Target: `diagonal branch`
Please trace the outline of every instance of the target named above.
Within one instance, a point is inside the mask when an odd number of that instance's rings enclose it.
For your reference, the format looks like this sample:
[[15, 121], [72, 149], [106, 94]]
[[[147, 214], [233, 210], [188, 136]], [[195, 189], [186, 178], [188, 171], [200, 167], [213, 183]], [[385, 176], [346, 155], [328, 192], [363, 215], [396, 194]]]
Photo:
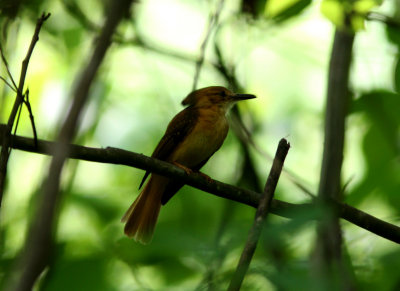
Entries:
[[285, 159], [290, 147], [289, 143], [283, 138], [279, 143], [277, 151], [265, 186], [264, 192], [259, 201], [254, 221], [249, 233], [246, 243], [235, 272], [228, 288], [228, 291], [239, 291], [255, 251], [262, 229], [265, 220], [270, 210], [272, 200], [283, 166]]
[[2, 78], [11, 89], [16, 92], [16, 91], [18, 88], [14, 80], [9, 67], [7, 59], [4, 54], [4, 51], [2, 46], [0, 42], [0, 52], [2, 61], [6, 69], [8, 75], [11, 81], [12, 85], [7, 83], [7, 81], [3, 78]]
[[[261, 194], [250, 190], [244, 189], [214, 180], [211, 184], [203, 177], [197, 174], [187, 175], [185, 171], [171, 164], [140, 154], [116, 148], [95, 148], [76, 145], [70, 145], [69, 158], [102, 163], [123, 165], [150, 171], [172, 178], [178, 179], [190, 186], [194, 187], [214, 195], [254, 207], [257, 207]], [[349, 205], [331, 200], [332, 203], [340, 217], [370, 232], [399, 244], [400, 244], [400, 227], [390, 223], [386, 222]], [[32, 138], [17, 136], [13, 136], [12, 148], [24, 151], [52, 156], [57, 145], [56, 142], [39, 140], [37, 149]], [[294, 204], [274, 199], [273, 198], [271, 206], [271, 212], [277, 215], [288, 218], [295, 218], [298, 211], [305, 210], [311, 210], [315, 205], [314, 203]], [[0, 124], [0, 143], [6, 126]]]
[[15, 88], [14, 89], [13, 85], [10, 84], [4, 77], [0, 76], [0, 80], [2, 80], [6, 85], [7, 86], [13, 91], [16, 93], [17, 92]]

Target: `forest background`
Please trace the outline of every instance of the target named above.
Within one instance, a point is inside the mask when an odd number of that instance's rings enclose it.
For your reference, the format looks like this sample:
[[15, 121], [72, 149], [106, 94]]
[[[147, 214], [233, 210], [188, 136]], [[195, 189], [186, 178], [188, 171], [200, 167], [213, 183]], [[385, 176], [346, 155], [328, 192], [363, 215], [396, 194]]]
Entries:
[[[6, 126], [18, 96], [24, 99], [12, 125], [18, 136], [34, 137], [28, 107], [33, 114], [36, 134], [40, 140], [66, 142], [94, 148], [115, 147], [150, 156], [172, 117], [183, 108], [180, 103], [192, 89], [221, 84], [239, 93], [254, 93], [258, 98], [238, 105], [230, 114], [231, 130], [223, 146], [202, 170], [213, 179], [262, 193], [278, 142], [283, 136], [292, 144], [275, 195], [277, 199], [305, 207], [289, 208], [290, 215], [273, 209], [267, 219], [241, 290], [395, 290], [400, 288], [399, 222], [400, 218], [400, 68], [399, 64], [400, 30], [400, 4], [399, 0], [321, 1], [288, 0], [218, 1], [150, 0], [137, 2], [121, 1], [126, 9], [100, 0], [79, 1], [74, 0], [0, 1], [1, 48], [4, 56], [0, 69], [0, 115], [2, 148], [19, 147], [15, 140], [5, 147]], [[186, 186], [162, 209], [153, 242], [145, 247], [124, 236], [120, 219], [137, 194], [143, 171], [133, 167], [71, 159], [59, 166], [59, 185], [50, 183], [56, 158], [13, 148], [7, 163], [0, 214], [0, 288], [9, 290], [73, 290], [225, 290], [232, 278], [255, 214], [254, 208]], [[330, 212], [331, 200], [341, 201], [388, 223], [372, 225], [361, 216], [363, 227], [356, 226], [353, 218], [343, 219], [343, 210]], [[34, 228], [43, 215], [41, 202], [47, 193], [54, 193], [54, 211], [48, 220], [48, 239], [37, 244]], [[42, 13], [52, 13], [41, 25], [39, 38], [28, 64], [25, 86], [16, 94], [22, 64]], [[70, 108], [79, 94], [87, 97], [81, 113], [72, 118]], [[27, 254], [39, 244], [49, 252], [35, 259]], [[89, 67], [102, 48], [105, 56], [97, 59], [97, 66], [88, 80]], [[328, 125], [332, 118], [346, 123], [330, 131]], [[108, 31], [112, 44], [101, 47]], [[338, 154], [326, 153], [331, 141]], [[69, 131], [64, 129], [69, 119], [76, 123]], [[118, 9], [122, 10], [118, 20], [111, 18]], [[79, 91], [86, 79], [87, 92]], [[58, 150], [61, 158], [69, 151]], [[334, 165], [329, 164], [330, 154]]]

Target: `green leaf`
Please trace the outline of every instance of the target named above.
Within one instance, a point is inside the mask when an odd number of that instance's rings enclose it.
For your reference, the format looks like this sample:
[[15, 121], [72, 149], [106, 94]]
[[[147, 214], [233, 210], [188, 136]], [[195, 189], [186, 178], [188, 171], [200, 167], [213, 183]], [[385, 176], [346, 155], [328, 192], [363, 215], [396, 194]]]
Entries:
[[345, 12], [343, 5], [344, 4], [340, 2], [342, 1], [332, 0], [326, 0], [321, 3], [321, 5], [320, 9], [322, 14], [335, 25], [338, 26], [342, 26], [344, 22], [344, 18]]
[[273, 20], [277, 22], [282, 22], [287, 20], [299, 14], [306, 8], [310, 5], [312, 1], [310, 0], [271, 0], [267, 2], [265, 9], [265, 15]]
[[346, 15], [350, 15], [350, 22], [353, 30], [356, 31], [364, 29], [365, 16], [369, 11], [382, 3], [382, 0], [361, 0], [357, 1], [341, 0], [324, 0], [321, 4], [320, 10], [322, 14], [336, 26], [339, 27], [343, 27], [345, 24]]
[[77, 258], [66, 257], [64, 256], [57, 260], [50, 270], [41, 289], [43, 291], [51, 290], [64, 291], [77, 290], [75, 291], [83, 290], [114, 290], [108, 280], [107, 271], [108, 258], [107, 258], [98, 253], [98, 256], [94, 256]]
[[355, 203], [359, 202], [372, 193], [377, 193], [386, 198], [390, 205], [396, 208], [400, 207], [400, 198], [398, 194], [400, 191], [400, 165], [398, 161], [399, 158], [400, 148], [398, 143], [400, 130], [400, 116], [397, 111], [400, 107], [400, 95], [385, 91], [375, 91], [364, 95], [354, 102], [353, 107], [354, 112], [364, 113], [366, 117], [370, 122], [369, 126], [363, 138], [363, 150], [367, 169], [364, 177], [361, 181], [348, 197], [351, 203]]
[[68, 51], [72, 51], [81, 45], [82, 41], [82, 32], [83, 32], [81, 27], [75, 27], [71, 28], [68, 28], [62, 31], [62, 35], [64, 42], [65, 45], [68, 50]]
[[386, 25], [386, 35], [388, 40], [398, 47], [400, 47], [400, 31], [397, 26]]

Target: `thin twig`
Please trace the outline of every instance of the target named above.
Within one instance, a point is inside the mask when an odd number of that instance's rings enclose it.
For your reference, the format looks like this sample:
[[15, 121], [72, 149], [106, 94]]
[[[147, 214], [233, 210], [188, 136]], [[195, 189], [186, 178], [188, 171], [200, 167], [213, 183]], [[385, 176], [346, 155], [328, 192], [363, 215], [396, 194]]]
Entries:
[[37, 146], [37, 142], [38, 138], [35, 123], [33, 113], [29, 99], [29, 89], [27, 89], [24, 95], [25, 96], [24, 103], [25, 104], [27, 108], [29, 113], [29, 117], [31, 122], [32, 132], [33, 130], [33, 136], [36, 148]]
[[[44, 22], [50, 17], [50, 14], [43, 14], [37, 21], [35, 30], [29, 47], [25, 58], [22, 63], [21, 72], [18, 87], [15, 88], [17, 92], [14, 104], [7, 122], [7, 130], [2, 134], [4, 134], [1, 146], [2, 146], [0, 154], [0, 210], [5, 187], [5, 182], [7, 169], [7, 165], [10, 154], [9, 150], [11, 141], [11, 134], [15, 119], [21, 105], [24, 99], [24, 97], [22, 93], [24, 88], [25, 80], [29, 63], [34, 48], [36, 44], [39, 39], [39, 33]], [[11, 75], [8, 69], [8, 66], [3, 54], [3, 52], [1, 49], [1, 53], [3, 60], [5, 63], [11, 79], [14, 85], [15, 84]]]
[[16, 93], [17, 93], [16, 89], [4, 78], [1, 76], [0, 77], [0, 78], [10, 89]]
[[0, 42], [0, 51], [2, 60], [6, 68], [7, 72], [8, 75], [13, 85], [14, 90], [15, 92], [18, 88], [14, 80], [9, 68], [8, 62], [4, 54], [3, 48], [2, 47]]
[[287, 154], [290, 147], [289, 143], [285, 139], [281, 139], [278, 146], [277, 150], [265, 187], [264, 192], [260, 199], [257, 209], [253, 225], [249, 232], [246, 244], [240, 258], [238, 265], [227, 290], [230, 291], [239, 291], [243, 281], [255, 251], [262, 229], [265, 220], [271, 207], [271, 203], [283, 166]]
[[[160, 174], [172, 178], [178, 179], [186, 184], [214, 195], [254, 207], [258, 207], [258, 202], [261, 194], [253, 191], [236, 187], [214, 180], [210, 184], [203, 176], [195, 174], [191, 175], [187, 175], [185, 171], [171, 164], [140, 154], [116, 148], [94, 148], [76, 145], [70, 145], [69, 158], [87, 161], [128, 166]], [[386, 222], [349, 205], [331, 200], [336, 210], [340, 217], [366, 230], [396, 243], [400, 244], [400, 227], [390, 223]], [[37, 149], [32, 138], [18, 136], [14, 136], [12, 147], [19, 150], [52, 156], [58, 144], [55, 142], [45, 141], [39, 139]], [[277, 215], [288, 218], [295, 218], [298, 211], [305, 210], [310, 210], [315, 207], [315, 203], [294, 204], [274, 199], [272, 202], [271, 212]], [[0, 124], [0, 143], [3, 133], [6, 129], [6, 125]]]
[[196, 63], [196, 66], [192, 90], [196, 90], [198, 81], [200, 74], [202, 65], [204, 61], [207, 44], [212, 32], [213, 28], [218, 24], [218, 20], [223, 7], [224, 1], [225, 0], [220, 0], [218, 4], [218, 6], [215, 12], [210, 18], [208, 24], [208, 26], [205, 37], [201, 45], [200, 50], [200, 55]]
[[[39, 33], [44, 22], [49, 18], [51, 14], [49, 13], [47, 14], [43, 13], [41, 17], [38, 19], [33, 37], [31, 42], [26, 56], [22, 63], [22, 68], [18, 88], [20, 92], [20, 94], [22, 94], [24, 86], [26, 76], [29, 62], [34, 48], [36, 44], [39, 39]], [[21, 102], [19, 103], [22, 103], [22, 99]]]

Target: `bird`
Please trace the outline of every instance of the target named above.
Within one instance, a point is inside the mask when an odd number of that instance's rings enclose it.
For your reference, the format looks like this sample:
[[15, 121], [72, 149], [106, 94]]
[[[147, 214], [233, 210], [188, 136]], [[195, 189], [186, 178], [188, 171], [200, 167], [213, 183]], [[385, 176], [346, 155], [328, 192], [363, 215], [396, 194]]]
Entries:
[[[181, 104], [187, 106], [173, 118], [168, 125], [165, 133], [159, 142], [151, 157], [171, 163], [185, 170], [188, 174], [199, 171], [216, 151], [221, 147], [227, 135], [229, 127], [226, 115], [230, 108], [238, 101], [256, 98], [253, 94], [236, 94], [221, 86], [211, 86], [195, 90], [186, 96]], [[148, 244], [152, 239], [159, 214], [162, 205], [165, 205], [184, 184], [180, 181], [147, 171], [140, 184], [139, 190], [150, 174], [150, 178], [147, 183], [121, 219], [125, 223], [124, 232], [127, 236], [142, 244]]]

